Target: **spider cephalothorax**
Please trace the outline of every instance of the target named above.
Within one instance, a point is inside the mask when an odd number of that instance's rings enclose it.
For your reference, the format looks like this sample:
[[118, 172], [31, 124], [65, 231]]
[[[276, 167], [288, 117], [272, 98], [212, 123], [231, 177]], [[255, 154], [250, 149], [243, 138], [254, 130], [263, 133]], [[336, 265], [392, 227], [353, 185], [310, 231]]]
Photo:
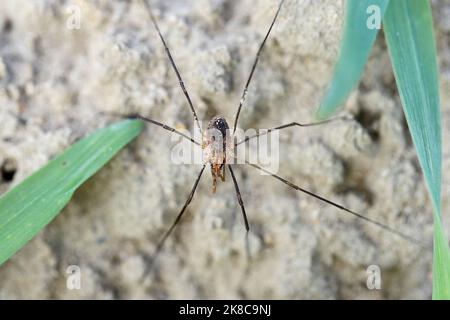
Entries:
[[209, 121], [208, 126], [203, 139], [202, 145], [204, 157], [204, 163], [209, 163], [211, 167], [211, 171], [213, 180], [213, 184], [212, 189], [213, 193], [216, 191], [217, 179], [218, 178], [225, 182], [225, 165], [233, 154], [232, 146], [234, 146], [231, 140], [231, 136], [228, 124], [224, 117], [216, 116]]

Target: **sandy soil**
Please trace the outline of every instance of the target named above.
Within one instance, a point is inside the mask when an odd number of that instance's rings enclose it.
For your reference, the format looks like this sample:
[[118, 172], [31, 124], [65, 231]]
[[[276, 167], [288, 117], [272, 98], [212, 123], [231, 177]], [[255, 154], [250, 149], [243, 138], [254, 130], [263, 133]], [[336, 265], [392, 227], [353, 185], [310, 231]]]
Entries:
[[[160, 236], [167, 229], [185, 201], [200, 168], [196, 165], [174, 165], [171, 161], [172, 143], [170, 133], [149, 125], [141, 135], [78, 191], [72, 201], [55, 220], [0, 269], [0, 298], [328, 298], [415, 299], [431, 297], [431, 255], [404, 240], [295, 191], [247, 166], [235, 167], [251, 227], [249, 237], [252, 262], [246, 258], [244, 226], [230, 175], [213, 196], [208, 169], [181, 225], [170, 238], [150, 273], [145, 268]], [[80, 137], [116, 120], [104, 112], [140, 113], [178, 128], [193, 129], [192, 117], [163, 49], [140, 1], [35, 1], [0, 1], [0, 194], [14, 186]], [[379, 36], [361, 81], [344, 107], [353, 119], [315, 128], [289, 129], [281, 133], [279, 175], [424, 241], [431, 241], [433, 215], [397, 94], [383, 35]], [[255, 53], [276, 9], [277, 1], [231, 0], [153, 1], [158, 21], [175, 58], [201, 119], [207, 120], [220, 113], [231, 122]], [[337, 55], [343, 16], [343, 1], [326, 0], [287, 0], [265, 49], [251, 85], [239, 125], [245, 128], [267, 128], [293, 121], [310, 122], [328, 82]], [[443, 121], [443, 213], [450, 213], [450, 147], [445, 139], [450, 133], [450, 1], [432, 1], [439, 55]], [[369, 290], [366, 285], [368, 265], [381, 267], [382, 290]], [[66, 268], [72, 264], [81, 267], [81, 290], [68, 290]], [[72, 30], [74, 7], [81, 11], [81, 28]], [[445, 224], [450, 231], [449, 217]]]

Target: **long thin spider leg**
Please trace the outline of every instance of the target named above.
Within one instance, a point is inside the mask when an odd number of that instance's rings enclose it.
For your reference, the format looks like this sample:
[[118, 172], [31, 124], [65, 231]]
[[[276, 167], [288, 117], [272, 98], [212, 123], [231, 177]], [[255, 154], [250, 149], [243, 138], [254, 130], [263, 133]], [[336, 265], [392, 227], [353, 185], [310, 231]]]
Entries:
[[187, 100], [195, 121], [200, 133], [203, 133], [199, 122], [198, 117], [190, 97], [185, 86], [180, 73], [176, 65], [171, 53], [161, 32], [151, 9], [150, 5], [147, 0], [143, 0], [144, 5], [156, 30], [158, 33], [170, 62], [177, 77], [181, 88]]
[[266, 135], [273, 131], [280, 130], [296, 126], [301, 127], [309, 127], [327, 124], [338, 120], [347, 120], [351, 118], [347, 116], [343, 116], [341, 117], [337, 117], [322, 121], [319, 122], [302, 124], [297, 122], [293, 122], [283, 125], [271, 128], [263, 132], [261, 132], [251, 136], [247, 136], [246, 138], [241, 141], [236, 143], [235, 146], [237, 146], [250, 140], [254, 138], [255, 138]]
[[151, 123], [171, 132], [179, 135], [193, 143], [199, 146], [201, 146], [201, 144], [193, 139], [193, 138], [171, 127], [167, 125], [152, 119], [142, 116], [138, 114], [125, 115], [118, 113], [111, 112], [105, 113], [102, 112], [102, 114], [106, 114], [130, 119], [138, 119], [147, 122]]
[[252, 259], [250, 251], [249, 233], [249, 229], [250, 230], [248, 221], [245, 208], [236, 178], [232, 169], [231, 165], [227, 165], [231, 174], [234, 185], [239, 205], [240, 205], [245, 225], [246, 229], [245, 242], [245, 246], [247, 258], [248, 258], [250, 262]]
[[250, 74], [248, 78], [242, 95], [239, 104], [236, 115], [234, 121], [234, 125], [233, 134], [235, 133], [237, 126], [237, 124], [241, 110], [242, 107], [246, 99], [248, 88], [252, 79], [255, 70], [260, 57], [260, 55], [268, 37], [278, 16], [282, 6], [285, 0], [281, 0], [275, 15], [267, 32], [261, 44], [260, 45], [255, 58]]
[[239, 205], [240, 205], [241, 209], [245, 224], [246, 230], [248, 232], [250, 228], [249, 229], [249, 225], [246, 213], [244, 204], [242, 198], [237, 181], [233, 171], [231, 167], [231, 165], [228, 165], [229, 170], [231, 174], [232, 178], [234, 184], [237, 197]]
[[190, 204], [192, 200], [204, 170], [206, 166], [206, 163], [202, 168], [200, 172], [186, 201], [183, 207], [171, 226], [166, 232], [159, 242], [156, 248], [155, 252], [154, 257], [160, 252], [165, 242], [179, 222], [189, 204]]
[[287, 180], [259, 166], [248, 162], [246, 163], [255, 168], [273, 177], [292, 188], [298, 191], [300, 191], [310, 196], [320, 200], [329, 204], [341, 210], [351, 214], [383, 229], [404, 239], [410, 242], [425, 248], [429, 249], [429, 246], [414, 238], [409, 236], [386, 225], [382, 223], [367, 217], [359, 213], [353, 211], [339, 204], [298, 186]]
[[201, 146], [201, 144], [193, 139], [193, 138], [169, 126], [149, 118], [141, 116], [142, 115], [138, 115], [129, 118], [134, 118], [138, 119], [154, 124], [163, 128], [164, 129], [179, 135], [193, 143], [199, 146]]

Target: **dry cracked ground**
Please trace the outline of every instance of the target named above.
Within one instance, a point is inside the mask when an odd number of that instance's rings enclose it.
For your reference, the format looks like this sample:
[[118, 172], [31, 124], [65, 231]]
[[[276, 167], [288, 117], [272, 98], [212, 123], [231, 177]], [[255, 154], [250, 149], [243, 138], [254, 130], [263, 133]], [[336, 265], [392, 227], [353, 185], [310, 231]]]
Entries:
[[[245, 230], [230, 175], [213, 196], [209, 171], [204, 175], [190, 208], [149, 272], [147, 259], [183, 204], [200, 169], [198, 165], [177, 165], [170, 162], [173, 142], [169, 133], [149, 124], [141, 135], [80, 189], [66, 208], [41, 232], [0, 269], [0, 298], [108, 299], [113, 298], [355, 298], [385, 299], [400, 298], [431, 298], [431, 253], [402, 239], [298, 192], [248, 166], [237, 166], [235, 170], [250, 221], [249, 247], [252, 258], [249, 262], [245, 247]], [[189, 109], [158, 38], [140, 1], [105, 1], [9, 0], [0, 2], [0, 194], [7, 191], [82, 136], [117, 120], [107, 113], [139, 113], [178, 128], [194, 128]], [[362, 79], [343, 108], [351, 119], [319, 127], [290, 129], [280, 132], [280, 175], [303, 186], [424, 241], [431, 241], [432, 227], [431, 207], [402, 111], [383, 35], [379, 34]], [[201, 119], [207, 120], [218, 113], [232, 120], [257, 48], [276, 10], [277, 0], [232, 0], [150, 1]], [[330, 78], [338, 52], [344, 9], [343, 0], [287, 0], [266, 46], [254, 76], [239, 124], [244, 128], [268, 128], [293, 121], [310, 122]], [[438, 50], [443, 129], [443, 213], [450, 213], [450, 147], [446, 140], [450, 132], [450, 1], [432, 1]], [[367, 289], [367, 268], [372, 264], [381, 267], [382, 290]], [[79, 265], [81, 272], [81, 290], [69, 290], [66, 285], [69, 265]], [[80, 28], [74, 28], [74, 19], [79, 12]], [[450, 229], [448, 214], [445, 225]]]

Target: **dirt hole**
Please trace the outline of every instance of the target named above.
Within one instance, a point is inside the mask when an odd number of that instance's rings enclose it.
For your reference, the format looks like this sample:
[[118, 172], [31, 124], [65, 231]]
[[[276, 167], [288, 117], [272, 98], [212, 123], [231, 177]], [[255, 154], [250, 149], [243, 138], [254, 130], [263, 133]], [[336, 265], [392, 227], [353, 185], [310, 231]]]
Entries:
[[1, 178], [3, 182], [12, 182], [17, 171], [17, 164], [16, 160], [9, 158], [7, 158], [3, 163], [0, 168]]

